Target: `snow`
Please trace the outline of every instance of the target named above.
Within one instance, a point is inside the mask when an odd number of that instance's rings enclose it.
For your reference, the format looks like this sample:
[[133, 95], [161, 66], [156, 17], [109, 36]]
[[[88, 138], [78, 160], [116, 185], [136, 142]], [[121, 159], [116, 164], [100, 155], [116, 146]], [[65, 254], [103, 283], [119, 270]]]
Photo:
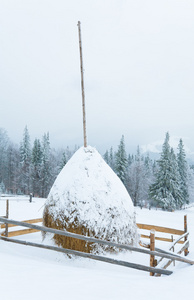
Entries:
[[[133, 203], [126, 189], [121, 181], [103, 159], [95, 148], [88, 146], [87, 148], [81, 147], [67, 163], [58, 176], [49, 194], [46, 204], [46, 208], [55, 221], [59, 220], [64, 223], [64, 228], [70, 224], [75, 223], [90, 229], [94, 232], [94, 236], [101, 238], [109, 238], [113, 241], [121, 243], [130, 243], [137, 240], [137, 229], [135, 223], [135, 217]], [[64, 217], [68, 219], [67, 224]]]
[[[70, 259], [65, 255], [51, 251], [42, 249], [8, 243], [0, 240], [0, 291], [1, 299], [10, 300], [27, 300], [42, 299], [53, 300], [59, 298], [72, 299], [97, 300], [119, 300], [117, 299], [127, 300], [132, 297], [136, 300], [149, 299], [156, 298], [157, 300], [170, 299], [193, 299], [193, 289], [194, 267], [180, 262], [176, 262], [176, 266], [171, 265], [169, 269], [173, 270], [173, 274], [169, 276], [155, 277], [150, 277], [149, 273], [119, 266], [112, 265], [87, 259], [78, 258]], [[136, 209], [136, 214], [137, 222], [176, 228], [177, 229], [183, 229], [183, 223], [184, 215], [187, 213], [190, 245], [188, 258], [194, 261], [194, 206], [181, 211], [165, 212], [160, 210]], [[23, 220], [31, 218], [37, 218], [42, 216], [45, 199], [33, 198], [33, 202], [29, 204], [29, 198], [10, 198], [10, 218], [14, 218], [18, 220]], [[111, 256], [116, 258], [148, 265], [149, 263], [149, 256], [144, 254], [127, 252]], [[18, 239], [42, 243], [42, 238], [41, 233], [35, 233], [17, 237]], [[0, 215], [5, 215], [5, 200], [0, 199]], [[156, 246], [165, 247], [170, 247], [170, 243], [160, 242], [156, 241]], [[49, 242], [48, 238], [44, 243]]]

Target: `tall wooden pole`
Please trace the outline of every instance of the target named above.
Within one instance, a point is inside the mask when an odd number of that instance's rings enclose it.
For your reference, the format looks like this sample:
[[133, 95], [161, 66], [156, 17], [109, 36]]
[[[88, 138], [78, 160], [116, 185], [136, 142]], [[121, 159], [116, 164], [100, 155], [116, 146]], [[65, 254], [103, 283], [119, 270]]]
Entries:
[[82, 95], [82, 102], [83, 118], [83, 126], [84, 142], [84, 147], [87, 147], [87, 143], [86, 130], [86, 120], [85, 103], [85, 98], [84, 83], [83, 66], [83, 60], [82, 49], [81, 32], [81, 25], [80, 21], [78, 21], [78, 26], [79, 40], [80, 58], [80, 63], [81, 75], [81, 79]]

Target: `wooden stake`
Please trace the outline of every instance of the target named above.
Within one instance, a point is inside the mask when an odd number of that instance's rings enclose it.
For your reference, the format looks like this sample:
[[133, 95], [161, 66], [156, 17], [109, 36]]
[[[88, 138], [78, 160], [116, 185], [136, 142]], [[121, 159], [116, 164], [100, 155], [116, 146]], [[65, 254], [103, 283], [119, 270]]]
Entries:
[[[155, 230], [151, 230], [150, 233], [150, 251], [155, 251]], [[155, 267], [155, 259], [154, 255], [150, 255], [150, 267]], [[154, 273], [152, 272], [150, 272], [150, 276], [154, 276]]]
[[[184, 218], [184, 231], [186, 234], [187, 230], [187, 215], [185, 215]], [[187, 256], [189, 252], [187, 247], [184, 251], [184, 255]], [[187, 240], [187, 236], [185, 236], [184, 240], [186, 243]]]
[[[175, 251], [175, 247], [173, 245], [172, 250], [174, 254]], [[173, 234], [172, 236], [171, 234], [172, 244], [174, 241]], [[175, 267], [175, 261], [174, 259], [173, 264]]]
[[78, 26], [79, 40], [80, 57], [80, 63], [81, 75], [81, 79], [82, 95], [82, 102], [83, 118], [83, 126], [84, 142], [84, 147], [87, 147], [87, 143], [86, 130], [86, 120], [85, 103], [85, 98], [84, 83], [83, 66], [83, 60], [82, 49], [81, 32], [81, 24], [79, 20], [77, 26]]

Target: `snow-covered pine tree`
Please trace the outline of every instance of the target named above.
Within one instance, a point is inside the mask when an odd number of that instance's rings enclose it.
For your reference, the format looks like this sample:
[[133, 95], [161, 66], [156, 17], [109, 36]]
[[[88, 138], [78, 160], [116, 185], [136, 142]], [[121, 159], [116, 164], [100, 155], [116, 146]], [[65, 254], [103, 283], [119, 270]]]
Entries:
[[186, 159], [186, 154], [184, 148], [183, 142], [181, 138], [178, 145], [178, 147], [177, 160], [179, 172], [180, 173], [180, 177], [181, 181], [180, 186], [182, 192], [183, 198], [184, 203], [187, 204], [189, 203], [188, 183], [188, 165]]
[[106, 163], [110, 166], [113, 171], [115, 171], [115, 158], [116, 154], [113, 153], [113, 148], [112, 145], [109, 151], [107, 149], [104, 155], [103, 156], [104, 159]]
[[115, 159], [113, 151], [113, 147], [111, 147], [109, 153], [109, 165], [114, 172], [115, 170]]
[[[144, 159], [144, 167], [143, 188], [144, 200], [148, 200], [149, 196], [149, 188], [151, 184], [153, 184], [155, 178], [154, 173], [154, 169], [153, 165], [154, 163], [151, 158], [150, 160], [149, 153]], [[151, 207], [150, 203], [149, 202], [149, 207]]]
[[47, 197], [50, 188], [51, 182], [51, 173], [50, 154], [50, 148], [49, 133], [43, 135], [42, 144], [42, 158], [41, 175], [42, 193], [42, 197]]
[[66, 165], [67, 161], [66, 152], [64, 151], [62, 155], [62, 157], [60, 165], [59, 170], [62, 170], [65, 165]]
[[137, 150], [137, 152], [134, 159], [130, 160], [130, 165], [128, 166], [128, 170], [126, 183], [126, 187], [133, 201], [134, 205], [135, 206], [139, 205], [142, 206], [142, 202], [145, 198], [145, 185], [144, 187], [145, 179], [145, 167], [143, 157], [141, 157], [140, 149], [138, 145]]
[[1, 194], [6, 192], [6, 190], [3, 180], [0, 184], [0, 196]]
[[162, 206], [164, 209], [167, 195], [167, 177], [169, 172], [168, 167], [169, 169], [170, 154], [169, 135], [167, 131], [164, 143], [162, 149], [160, 160], [157, 161], [159, 168], [158, 167], [158, 172], [156, 174], [156, 179], [154, 183], [150, 186], [149, 192], [149, 196], [150, 198], [154, 203], [156, 205]]
[[174, 152], [173, 148], [171, 148], [170, 159], [170, 174], [171, 178], [170, 179], [170, 191], [173, 196], [175, 205], [174, 204], [174, 209], [178, 208], [179, 209], [181, 208], [184, 202], [183, 197], [183, 195], [181, 189], [181, 179], [180, 175], [177, 161], [176, 156]]
[[2, 128], [0, 128], [0, 182], [4, 181], [4, 183], [6, 187], [8, 178], [7, 169], [7, 165], [8, 159], [7, 152], [10, 141], [9, 140], [6, 130]]
[[29, 194], [30, 192], [31, 186], [31, 180], [30, 176], [31, 170], [30, 165], [31, 167], [31, 154], [30, 137], [27, 126], [24, 128], [23, 139], [20, 146], [20, 163], [21, 167], [20, 184], [21, 191], [25, 194]]
[[73, 153], [74, 152], [70, 150], [68, 145], [65, 150], [67, 161], [72, 157]]
[[42, 158], [42, 151], [41, 144], [39, 139], [35, 139], [32, 151], [32, 190], [34, 195], [40, 196], [41, 194], [41, 176]]
[[158, 161], [158, 171], [156, 175], [156, 179], [154, 183], [150, 187], [149, 193], [149, 197], [155, 202], [155, 204], [160, 206], [165, 209], [170, 210], [175, 209], [181, 207], [182, 203], [182, 196], [180, 190], [180, 178], [177, 165], [176, 158], [174, 151], [170, 149], [169, 140], [169, 134], [167, 131], [164, 143], [162, 149], [161, 157]]
[[130, 167], [130, 166], [134, 161], [134, 156], [130, 154], [128, 156], [128, 167]]
[[107, 164], [109, 165], [109, 153], [107, 149], [105, 153], [103, 156], [104, 159]]
[[127, 161], [127, 157], [126, 153], [125, 148], [124, 136], [122, 136], [120, 143], [118, 147], [118, 151], [116, 153], [115, 170], [117, 175], [121, 180], [124, 184], [126, 179], [127, 173], [127, 166], [128, 162]]
[[189, 166], [188, 169], [187, 177], [188, 181], [188, 188], [189, 198], [189, 202], [194, 202], [194, 166]]
[[19, 148], [18, 146], [11, 143], [10, 144], [7, 150], [7, 158], [8, 156], [7, 163], [7, 172], [8, 178], [6, 182], [6, 187], [8, 192], [16, 194], [20, 183], [20, 153]]
[[158, 171], [158, 165], [155, 159], [152, 166], [153, 175], [156, 176], [156, 175]]

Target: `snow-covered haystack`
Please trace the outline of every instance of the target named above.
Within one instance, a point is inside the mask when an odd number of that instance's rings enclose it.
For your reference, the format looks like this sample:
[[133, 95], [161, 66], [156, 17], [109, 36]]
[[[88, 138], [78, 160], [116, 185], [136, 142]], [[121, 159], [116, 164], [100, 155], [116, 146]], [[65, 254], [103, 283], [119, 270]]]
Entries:
[[[89, 146], [80, 148], [67, 163], [58, 176], [48, 196], [45, 206], [43, 216], [43, 221], [44, 225], [50, 227], [58, 229], [66, 229], [67, 231], [106, 240], [124, 244], [136, 244], [138, 235], [136, 226], [134, 208], [130, 197], [122, 182], [102, 158], [95, 148]], [[99, 245], [89, 243], [76, 239], [55, 235], [54, 238], [55, 242], [62, 247], [87, 252], [94, 252], [99, 250]]]

